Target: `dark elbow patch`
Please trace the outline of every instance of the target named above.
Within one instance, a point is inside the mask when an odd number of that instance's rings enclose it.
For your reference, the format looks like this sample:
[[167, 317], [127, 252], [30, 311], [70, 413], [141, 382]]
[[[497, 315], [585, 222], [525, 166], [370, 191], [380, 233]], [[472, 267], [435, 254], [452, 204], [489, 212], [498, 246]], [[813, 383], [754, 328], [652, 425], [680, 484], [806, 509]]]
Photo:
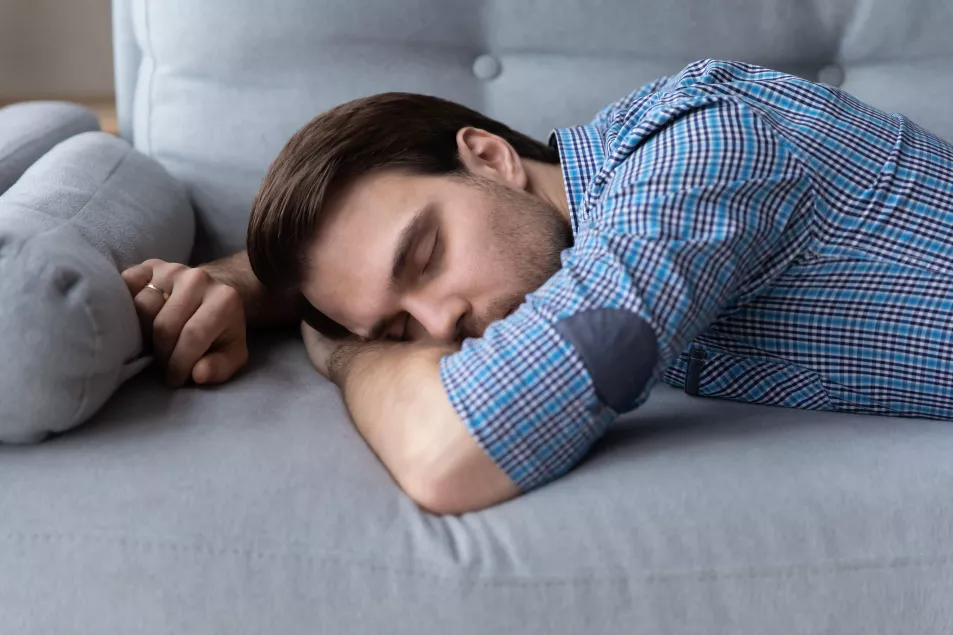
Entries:
[[649, 323], [633, 312], [622, 309], [602, 308], [582, 312], [559, 321], [553, 326], [559, 334], [571, 343], [582, 359], [592, 379], [597, 396], [609, 407], [619, 412], [626, 411], [641, 393], [651, 376], [658, 359], [658, 345], [654, 331]]

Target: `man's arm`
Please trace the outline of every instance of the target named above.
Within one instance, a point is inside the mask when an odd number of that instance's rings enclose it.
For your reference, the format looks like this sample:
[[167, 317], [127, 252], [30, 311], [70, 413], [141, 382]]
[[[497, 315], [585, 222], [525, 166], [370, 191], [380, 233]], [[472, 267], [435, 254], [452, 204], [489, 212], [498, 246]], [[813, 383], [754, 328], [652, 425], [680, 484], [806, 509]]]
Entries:
[[444, 355], [456, 351], [457, 347], [392, 342], [344, 343], [328, 340], [306, 325], [302, 325], [302, 333], [309, 356], [317, 369], [340, 387], [355, 426], [401, 488], [422, 508], [437, 514], [457, 514], [494, 505], [517, 495], [518, 488], [477, 444], [450, 404], [439, 376], [439, 361]]
[[261, 327], [291, 325], [296, 323], [296, 312], [292, 301], [286, 297], [267, 291], [257, 278], [251, 268], [247, 252], [242, 252], [211, 262], [203, 264], [199, 268], [205, 271], [216, 281], [234, 288], [242, 299], [247, 322], [249, 327]]
[[[759, 292], [780, 257], [792, 259], [798, 252], [784, 241], [806, 240], [807, 234], [785, 228], [809, 219], [813, 203], [811, 183], [792, 151], [744, 105], [728, 104], [691, 111], [655, 135], [615, 172], [600, 208], [563, 260], [563, 267], [513, 314], [490, 325], [480, 338], [465, 340], [459, 351], [389, 347], [357, 350], [349, 360], [346, 347], [331, 357], [330, 372], [344, 388], [346, 400], [359, 429], [404, 489], [423, 504], [440, 511], [472, 510], [538, 487], [568, 472], [582, 458], [618, 414], [640, 407], [673, 360], [729, 306]], [[491, 463], [513, 483], [507, 486]], [[483, 451], [492, 462], [483, 461], [474, 447]], [[344, 372], [335, 369], [338, 355]]]
[[[297, 320], [295, 308], [290, 300], [267, 292], [251, 270], [246, 253], [242, 252], [195, 268], [159, 260], [148, 260], [123, 271], [122, 276], [134, 300], [146, 345], [151, 344], [152, 352], [159, 365], [165, 369], [167, 382], [173, 386], [182, 386], [189, 378], [200, 384], [225, 382], [247, 363], [246, 327], [293, 325]], [[147, 287], [150, 283], [162, 291]]]

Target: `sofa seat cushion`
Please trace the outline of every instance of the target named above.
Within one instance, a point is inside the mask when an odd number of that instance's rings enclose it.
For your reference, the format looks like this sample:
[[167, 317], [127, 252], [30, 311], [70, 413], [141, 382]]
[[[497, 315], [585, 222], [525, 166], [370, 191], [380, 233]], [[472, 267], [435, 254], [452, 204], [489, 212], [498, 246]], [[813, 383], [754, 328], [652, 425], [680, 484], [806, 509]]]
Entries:
[[[232, 382], [215, 388], [167, 389], [158, 373], [147, 372], [128, 382], [91, 423], [37, 446], [0, 449], [0, 509], [16, 511], [0, 515], [0, 570], [18, 574], [0, 576], [0, 623], [15, 633], [380, 633], [416, 635], [510, 633], [704, 633], [712, 635], [938, 633], [952, 620], [953, 568], [949, 545], [953, 543], [953, 433], [948, 422], [803, 411], [692, 397], [661, 383], [643, 408], [614, 424], [589, 458], [565, 478], [500, 506], [460, 516], [436, 517], [421, 511], [401, 492], [349, 422], [337, 389], [311, 369], [299, 337], [293, 333], [252, 340], [250, 367]], [[882, 605], [885, 598], [904, 598], [903, 611]]]

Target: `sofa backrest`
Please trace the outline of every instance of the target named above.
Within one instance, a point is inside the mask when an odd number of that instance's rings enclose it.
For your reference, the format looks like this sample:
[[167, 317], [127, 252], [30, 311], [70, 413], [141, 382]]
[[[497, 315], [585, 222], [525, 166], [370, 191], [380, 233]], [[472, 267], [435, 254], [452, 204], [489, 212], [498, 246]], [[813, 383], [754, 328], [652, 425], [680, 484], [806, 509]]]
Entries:
[[728, 0], [713, 2], [686, 0], [276, 0], [113, 0], [118, 109], [122, 135], [157, 159], [186, 184], [201, 223], [196, 258], [202, 260], [242, 249], [251, 201], [267, 167], [290, 135], [317, 113], [351, 98], [392, 90], [428, 93], [459, 101], [545, 141], [551, 128], [588, 121], [599, 108], [658, 76], [673, 73], [694, 59], [719, 58], [752, 62], [837, 85], [879, 108], [903, 113], [947, 139], [953, 139], [953, 2], [946, 0]]

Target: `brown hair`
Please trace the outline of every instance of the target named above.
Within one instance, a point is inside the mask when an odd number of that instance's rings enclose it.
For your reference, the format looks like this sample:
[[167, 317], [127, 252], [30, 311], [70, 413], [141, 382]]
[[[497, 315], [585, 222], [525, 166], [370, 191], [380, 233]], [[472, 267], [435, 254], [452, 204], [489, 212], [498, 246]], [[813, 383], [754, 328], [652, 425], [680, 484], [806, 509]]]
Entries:
[[254, 200], [247, 235], [247, 251], [252, 270], [267, 289], [297, 298], [304, 318], [310, 325], [329, 336], [339, 337], [348, 333], [345, 329], [311, 307], [300, 295], [306, 248], [314, 240], [322, 220], [325, 203], [345, 181], [377, 169], [398, 168], [419, 174], [440, 175], [466, 172], [457, 153], [456, 134], [461, 128], [471, 126], [485, 130], [506, 140], [521, 157], [553, 164], [560, 162], [557, 150], [465, 106], [433, 96], [394, 92], [380, 94], [351, 101], [318, 115], [293, 135], [270, 167]]

